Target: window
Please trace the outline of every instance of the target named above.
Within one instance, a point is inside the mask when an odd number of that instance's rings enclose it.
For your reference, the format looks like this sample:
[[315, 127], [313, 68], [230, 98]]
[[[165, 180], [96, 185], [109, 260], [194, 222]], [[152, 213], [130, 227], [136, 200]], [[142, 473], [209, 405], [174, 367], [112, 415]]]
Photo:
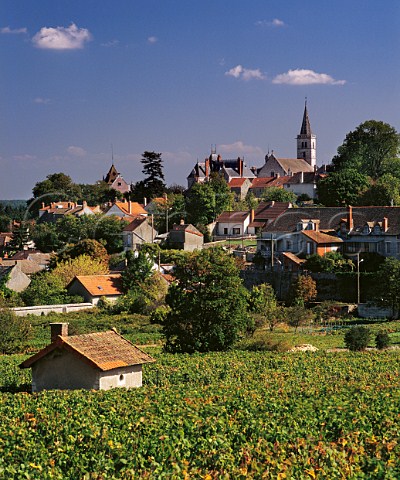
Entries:
[[275, 172], [273, 171], [272, 170], [270, 176], [273, 177], [275, 176]]
[[242, 233], [240, 231], [240, 228], [233, 228], [233, 233], [234, 235]]
[[292, 248], [292, 242], [291, 240], [287, 240], [286, 243], [286, 248], [287, 250], [291, 250]]
[[124, 374], [120, 374], [118, 378], [118, 385], [124, 385], [125, 383], [125, 376]]
[[228, 228], [224, 228], [224, 235], [228, 235]]
[[391, 244], [388, 242], [385, 243], [386, 249], [386, 254], [390, 254], [391, 252]]

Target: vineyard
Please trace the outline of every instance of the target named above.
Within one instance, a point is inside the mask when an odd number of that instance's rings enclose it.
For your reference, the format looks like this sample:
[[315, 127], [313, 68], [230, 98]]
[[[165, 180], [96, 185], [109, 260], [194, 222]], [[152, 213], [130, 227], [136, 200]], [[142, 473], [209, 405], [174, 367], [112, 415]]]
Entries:
[[[241, 479], [253, 478], [294, 479], [400, 479], [400, 446], [398, 442], [400, 393], [399, 355], [397, 350], [383, 352], [351, 353], [293, 353], [281, 354], [235, 351], [226, 353], [194, 355], [158, 355], [157, 363], [145, 367], [144, 375], [145, 386], [137, 390], [85, 391], [29, 393], [4, 391], [0, 395], [0, 479], [11, 479], [179, 479]], [[25, 372], [21, 373], [15, 368], [22, 356], [0, 357], [0, 371], [3, 390], [7, 390], [4, 380], [6, 376], [16, 390], [30, 381]]]

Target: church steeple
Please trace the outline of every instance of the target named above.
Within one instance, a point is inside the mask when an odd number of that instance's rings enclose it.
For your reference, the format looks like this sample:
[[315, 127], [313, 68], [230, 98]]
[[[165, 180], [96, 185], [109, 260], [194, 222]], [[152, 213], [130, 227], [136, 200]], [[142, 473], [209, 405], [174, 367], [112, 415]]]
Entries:
[[303, 159], [312, 166], [315, 167], [316, 163], [316, 135], [313, 134], [311, 129], [308, 112], [307, 105], [307, 100], [306, 98], [302, 124], [300, 133], [297, 137], [297, 158]]

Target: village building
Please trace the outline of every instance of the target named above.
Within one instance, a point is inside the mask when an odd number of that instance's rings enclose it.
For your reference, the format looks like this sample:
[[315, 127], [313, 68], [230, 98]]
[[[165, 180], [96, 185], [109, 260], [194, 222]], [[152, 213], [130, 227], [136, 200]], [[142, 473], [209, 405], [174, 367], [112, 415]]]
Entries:
[[174, 249], [190, 251], [203, 248], [204, 240], [204, 235], [196, 228], [191, 224], [185, 224], [182, 219], [181, 224], [174, 224], [172, 230], [168, 233], [168, 237], [167, 241], [169, 248]]
[[110, 205], [106, 211], [104, 216], [109, 216], [113, 215], [117, 217], [132, 221], [139, 216], [147, 216], [148, 214], [142, 205], [137, 202], [129, 201], [125, 199], [122, 201], [117, 201]]
[[245, 199], [250, 187], [251, 187], [252, 183], [251, 179], [247, 178], [241, 178], [233, 178], [229, 181], [228, 185], [230, 189], [231, 192], [235, 194], [235, 197], [241, 200]]
[[285, 185], [292, 177], [288, 176], [281, 177], [278, 173], [273, 177], [262, 177], [254, 178], [248, 191], [257, 198], [262, 198], [265, 193], [266, 193], [266, 189], [273, 187], [279, 188], [283, 188]]
[[284, 189], [293, 192], [297, 196], [306, 195], [310, 199], [316, 199], [317, 195], [317, 181], [327, 175], [319, 173], [319, 171], [307, 172], [302, 172], [297, 173], [291, 177], [288, 177], [288, 179], [283, 186]]
[[71, 389], [106, 390], [113, 388], [120, 387], [130, 388], [142, 386], [142, 365], [156, 361], [151, 356], [142, 351], [114, 330], [89, 334], [68, 336], [68, 323], [52, 323], [51, 328], [51, 343], [37, 353], [20, 364], [20, 368], [32, 368], [32, 392], [38, 392], [43, 390], [56, 389], [64, 390]]
[[253, 235], [258, 234], [268, 225], [275, 221], [277, 217], [281, 215], [289, 209], [292, 208], [292, 204], [289, 202], [282, 202], [270, 201], [268, 202], [261, 202], [254, 211], [254, 215], [252, 215], [250, 223], [248, 227], [248, 233]]
[[53, 202], [47, 206], [43, 202], [41, 207], [39, 210], [39, 216], [38, 223], [48, 222], [49, 223], [53, 223], [67, 215], [81, 216], [84, 215], [91, 215], [102, 212], [99, 206], [92, 207], [88, 206], [86, 201], [82, 201], [82, 205], [79, 205], [75, 202], [68, 202], [60, 201], [58, 202]]
[[103, 181], [106, 182], [110, 189], [113, 189], [123, 194], [131, 192], [131, 186], [126, 182], [122, 176], [117, 170], [113, 162], [108, 172], [104, 178], [103, 176]]
[[140, 245], [147, 243], [153, 243], [158, 233], [151, 224], [145, 216], [139, 216], [135, 219], [125, 227], [122, 233], [123, 241], [124, 251], [133, 250], [137, 250]]
[[8, 265], [6, 261], [3, 261], [7, 264], [0, 262], [0, 284], [4, 284], [5, 287], [10, 290], [16, 292], [21, 292], [26, 289], [29, 285], [31, 281], [27, 274], [23, 272], [18, 264]]
[[216, 226], [214, 232], [215, 236], [220, 237], [231, 237], [240, 236], [244, 235], [248, 233], [248, 227], [252, 219], [252, 214], [254, 216], [254, 210], [250, 211], [227, 211], [223, 212], [217, 217], [216, 222]]
[[73, 280], [67, 285], [67, 290], [70, 295], [78, 295], [83, 297], [84, 301], [91, 304], [96, 305], [102, 297], [111, 302], [115, 302], [123, 293], [121, 276], [118, 272], [114, 274], [96, 275], [81, 275], [75, 276]]

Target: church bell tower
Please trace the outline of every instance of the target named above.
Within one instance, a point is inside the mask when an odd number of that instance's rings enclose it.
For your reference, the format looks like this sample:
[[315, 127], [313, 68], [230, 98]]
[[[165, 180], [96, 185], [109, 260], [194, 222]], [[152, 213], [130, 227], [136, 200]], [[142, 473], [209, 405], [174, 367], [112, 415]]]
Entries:
[[297, 159], [303, 159], [314, 168], [316, 165], [316, 135], [313, 134], [311, 130], [307, 107], [307, 101], [306, 99], [304, 113], [300, 133], [297, 137]]

